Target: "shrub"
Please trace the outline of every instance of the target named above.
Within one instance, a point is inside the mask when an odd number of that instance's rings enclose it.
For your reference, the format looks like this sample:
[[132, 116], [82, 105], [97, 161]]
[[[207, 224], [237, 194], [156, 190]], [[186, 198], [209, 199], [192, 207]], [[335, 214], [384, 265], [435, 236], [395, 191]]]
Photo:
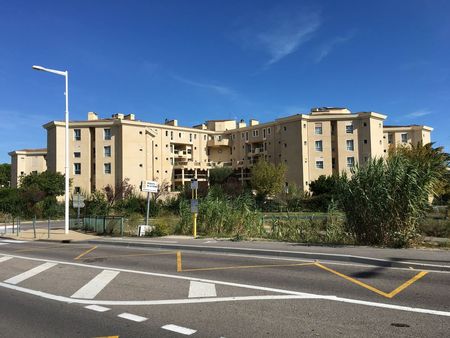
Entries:
[[354, 237], [358, 244], [383, 245], [395, 247], [408, 246], [417, 236], [417, 228], [420, 220], [424, 217], [428, 204], [428, 197], [432, 190], [432, 183], [435, 177], [432, 172], [424, 172], [412, 161], [401, 155], [395, 155], [386, 160], [382, 159], [371, 160], [365, 167], [356, 166], [352, 171], [353, 175], [350, 179], [345, 174], [341, 178], [338, 185], [340, 201], [346, 216], [346, 228]]

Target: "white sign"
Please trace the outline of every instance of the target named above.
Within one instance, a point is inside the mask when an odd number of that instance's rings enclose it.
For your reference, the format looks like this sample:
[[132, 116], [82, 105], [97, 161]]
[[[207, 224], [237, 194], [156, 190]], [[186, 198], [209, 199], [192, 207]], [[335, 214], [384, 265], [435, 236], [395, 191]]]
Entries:
[[191, 179], [191, 189], [198, 189], [198, 183], [197, 179]]
[[154, 226], [146, 225], [139, 225], [138, 228], [138, 236], [144, 236], [148, 233], [152, 232], [154, 228]]
[[142, 181], [141, 188], [142, 191], [145, 192], [149, 192], [154, 193], [158, 192], [158, 183], [155, 181]]
[[198, 200], [196, 199], [192, 199], [191, 202], [191, 213], [198, 213]]
[[74, 200], [73, 203], [73, 208], [84, 208], [85, 206], [85, 205], [84, 201], [80, 201]]

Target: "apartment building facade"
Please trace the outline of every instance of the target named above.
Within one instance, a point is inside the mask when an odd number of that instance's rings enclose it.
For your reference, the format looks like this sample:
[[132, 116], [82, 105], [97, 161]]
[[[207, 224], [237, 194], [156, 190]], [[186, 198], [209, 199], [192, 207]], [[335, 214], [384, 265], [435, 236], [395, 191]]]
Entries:
[[[88, 120], [70, 122], [70, 175], [73, 192], [81, 191], [91, 193], [108, 185], [117, 186], [124, 180], [137, 187], [143, 179], [169, 183], [172, 189], [179, 189], [193, 178], [206, 183], [210, 168], [226, 166], [231, 167], [239, 179], [244, 182], [250, 178], [251, 167], [260, 159], [277, 164], [285, 163], [287, 167], [286, 184], [294, 184], [308, 191], [309, 182], [316, 180], [320, 176], [348, 171], [357, 163], [366, 163], [370, 158], [385, 156], [389, 147], [401, 143], [430, 142], [431, 127], [422, 126], [384, 127], [386, 116], [375, 112], [352, 113], [346, 108], [313, 108], [309, 114], [298, 114], [261, 124], [256, 120], [250, 120], [248, 126], [244, 121], [226, 120], [211, 120], [191, 128], [178, 126], [177, 120], [167, 121], [163, 124], [150, 123], [136, 120], [134, 115], [113, 114], [112, 118], [101, 119], [94, 113], [88, 113]], [[64, 122], [52, 121], [44, 125], [47, 135], [46, 167], [53, 172], [64, 172]]]
[[44, 149], [26, 149], [13, 151], [8, 153], [11, 158], [11, 176], [10, 187], [17, 188], [20, 182], [20, 177], [26, 175], [33, 173], [33, 172], [38, 173], [45, 171], [47, 167], [46, 161], [47, 149], [43, 148]]

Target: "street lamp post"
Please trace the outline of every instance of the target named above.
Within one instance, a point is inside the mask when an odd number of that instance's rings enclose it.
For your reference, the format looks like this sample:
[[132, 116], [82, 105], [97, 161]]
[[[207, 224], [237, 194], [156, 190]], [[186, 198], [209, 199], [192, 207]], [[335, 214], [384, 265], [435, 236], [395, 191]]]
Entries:
[[65, 100], [66, 104], [65, 117], [65, 225], [64, 230], [65, 228], [65, 234], [69, 234], [69, 120], [68, 97], [68, 71], [62, 71], [51, 69], [46, 68], [39, 66], [35, 65], [31, 67], [36, 70], [43, 71], [63, 76], [65, 77]]

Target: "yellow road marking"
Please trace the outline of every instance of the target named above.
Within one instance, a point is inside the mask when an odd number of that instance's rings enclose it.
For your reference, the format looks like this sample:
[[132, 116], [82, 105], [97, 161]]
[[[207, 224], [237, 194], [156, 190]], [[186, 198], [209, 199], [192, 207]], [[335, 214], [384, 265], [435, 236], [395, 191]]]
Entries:
[[420, 272], [412, 278], [391, 292], [389, 294], [390, 298], [394, 297], [397, 294], [408, 287], [416, 281], [425, 276], [428, 272], [422, 271]]
[[119, 336], [102, 336], [100, 337], [94, 337], [97, 338], [119, 338]]
[[310, 263], [304, 263], [282, 264], [275, 264], [259, 265], [237, 266], [215, 267], [206, 268], [202, 268], [184, 269], [183, 272], [200, 271], [208, 271], [219, 270], [236, 269], [240, 269], [261, 268], [278, 267], [299, 266], [303, 266], [312, 265], [316, 264], [312, 262]]
[[181, 272], [182, 270], [182, 263], [181, 252], [179, 251], [178, 250], [176, 254], [177, 262], [177, 272]]
[[93, 247], [85, 251], [76, 257], [75, 256], [74, 260], [78, 260], [79, 259], [85, 255], [91, 252], [97, 248], [97, 246], [93, 246]]
[[339, 276], [349, 281], [365, 288], [369, 290], [387, 298], [393, 298], [397, 294], [427, 274], [427, 272], [423, 271], [419, 273], [415, 276], [394, 290], [389, 293], [384, 292], [372, 286], [353, 278], [332, 269], [323, 265], [316, 261], [315, 265], [320, 268]]
[[133, 254], [114, 255], [104, 256], [91, 256], [88, 258], [84, 258], [87, 259], [105, 259], [109, 258], [126, 257], [148, 256], [164, 255], [176, 253], [174, 251], [166, 251], [162, 252], [156, 253], [151, 253]]

